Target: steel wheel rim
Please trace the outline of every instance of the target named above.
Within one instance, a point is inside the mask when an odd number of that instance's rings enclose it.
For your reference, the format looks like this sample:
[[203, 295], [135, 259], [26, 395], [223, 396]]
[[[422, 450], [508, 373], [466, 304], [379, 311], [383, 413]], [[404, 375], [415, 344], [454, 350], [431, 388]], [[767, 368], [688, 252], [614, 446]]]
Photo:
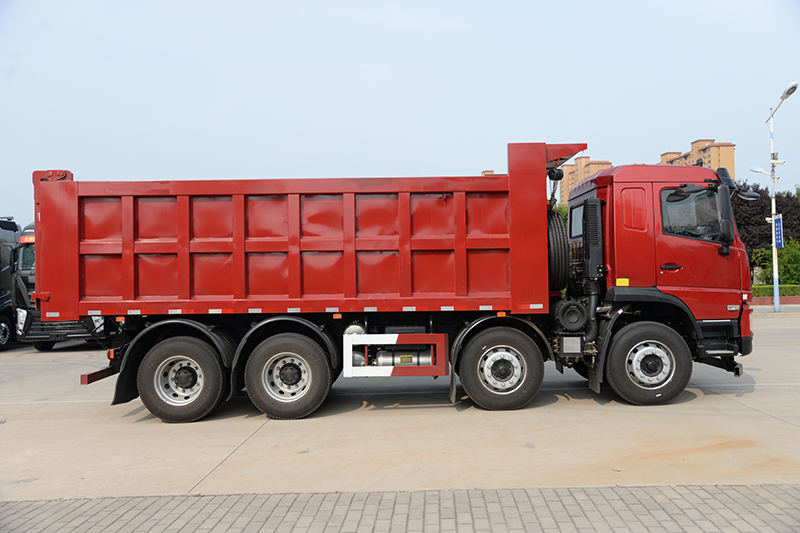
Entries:
[[10, 342], [11, 334], [11, 330], [8, 324], [4, 322], [0, 322], [0, 345], [5, 345]]
[[648, 339], [637, 344], [628, 352], [626, 359], [626, 367], [627, 373], [632, 382], [643, 389], [657, 389], [667, 384], [675, 374], [675, 358], [671, 350], [663, 343]]
[[307, 361], [296, 353], [288, 352], [282, 352], [272, 356], [264, 366], [262, 373], [262, 384], [271, 398], [280, 402], [287, 403], [297, 401], [303, 397], [309, 392], [313, 377]]
[[478, 360], [478, 373], [481, 383], [486, 389], [495, 394], [510, 394], [517, 390], [524, 381], [526, 370], [522, 354], [513, 347], [505, 345], [500, 345], [487, 348]]
[[199, 364], [189, 357], [182, 355], [176, 355], [168, 358], [159, 365], [154, 378], [155, 387], [159, 398], [166, 403], [172, 406], [185, 406], [195, 401], [202, 391], [204, 386], [204, 374]]

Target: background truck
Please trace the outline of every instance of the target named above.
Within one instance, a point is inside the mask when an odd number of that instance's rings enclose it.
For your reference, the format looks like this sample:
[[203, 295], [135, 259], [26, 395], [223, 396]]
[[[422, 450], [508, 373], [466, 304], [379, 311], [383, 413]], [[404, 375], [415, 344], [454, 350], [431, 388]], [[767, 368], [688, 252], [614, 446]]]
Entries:
[[20, 231], [19, 225], [10, 217], [1, 217], [0, 222], [0, 351], [5, 350], [14, 340], [14, 330], [13, 326], [15, 317], [13, 299], [13, 278], [12, 273], [13, 251], [16, 246]]
[[118, 373], [113, 404], [140, 398], [151, 412], [165, 421], [186, 422], [201, 418], [244, 388], [255, 405], [271, 418], [299, 418], [309, 415], [324, 401], [334, 379], [376, 376], [450, 376], [450, 400], [456, 397], [456, 374], [471, 401], [486, 409], [517, 409], [531, 402], [541, 385], [545, 360], [580, 371], [595, 391], [606, 380], [620, 396], [635, 404], [668, 403], [685, 389], [695, 360], [740, 373], [734, 356], [752, 351], [749, 268], [742, 243], [736, 235], [729, 199], [735, 187], [726, 172], [694, 167], [632, 166], [606, 170], [576, 189], [571, 196], [569, 234], [547, 196], [547, 178], [560, 179], [560, 167], [586, 144], [508, 144], [508, 173], [465, 177], [132, 182], [76, 182], [69, 171], [34, 172], [38, 273], [36, 299], [45, 321], [114, 316], [120, 330], [109, 353], [109, 367], [81, 377], [84, 384]]
[[50, 351], [57, 342], [69, 340], [95, 340], [103, 344], [116, 332], [116, 324], [111, 320], [98, 316], [87, 317], [83, 320], [43, 322], [40, 318], [40, 313], [36, 308], [32, 295], [35, 291], [36, 266], [35, 257], [35, 224], [31, 223], [22, 230], [12, 264], [14, 292], [16, 334], [19, 341], [31, 342], [38, 351]]

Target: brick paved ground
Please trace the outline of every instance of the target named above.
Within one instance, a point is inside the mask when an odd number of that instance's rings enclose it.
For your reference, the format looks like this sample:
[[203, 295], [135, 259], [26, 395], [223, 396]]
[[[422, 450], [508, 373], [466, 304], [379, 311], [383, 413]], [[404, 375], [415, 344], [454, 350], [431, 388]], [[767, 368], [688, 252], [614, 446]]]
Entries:
[[484, 532], [529, 531], [578, 532], [587, 531], [696, 532], [800, 532], [800, 485], [681, 485], [668, 486], [501, 489], [491, 490], [441, 490], [408, 492], [256, 494], [205, 496], [165, 496], [10, 502], [0, 502], [0, 529], [3, 533], [142, 532], [289, 532]]

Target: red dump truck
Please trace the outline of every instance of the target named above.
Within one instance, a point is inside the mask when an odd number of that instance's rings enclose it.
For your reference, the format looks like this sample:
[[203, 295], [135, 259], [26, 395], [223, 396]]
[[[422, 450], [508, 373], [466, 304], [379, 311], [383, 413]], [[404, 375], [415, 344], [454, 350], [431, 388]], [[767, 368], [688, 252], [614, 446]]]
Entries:
[[222, 401], [246, 390], [253, 403], [269, 417], [285, 419], [306, 417], [321, 405], [335, 379], [377, 376], [450, 376], [450, 400], [456, 400], [456, 374], [470, 400], [486, 409], [517, 409], [531, 402], [541, 385], [546, 360], [578, 370], [596, 392], [605, 381], [623, 398], [635, 404], [661, 404], [673, 399], [687, 386], [694, 360], [741, 373], [734, 356], [752, 351], [749, 267], [744, 247], [736, 233], [729, 196], [737, 190], [726, 171], [696, 167], [628, 166], [606, 170], [580, 185], [570, 194], [570, 231], [547, 199], [547, 178], [560, 179], [560, 165], [587, 147], [583, 144], [508, 144], [508, 173], [466, 177], [230, 180], [226, 181], [77, 182], [69, 171], [34, 172], [38, 264], [36, 294], [43, 320], [84, 320], [90, 317], [112, 317], [118, 326], [107, 368], [81, 377], [84, 384], [118, 373], [113, 405], [140, 397], [152, 414], [172, 423], [202, 419]]

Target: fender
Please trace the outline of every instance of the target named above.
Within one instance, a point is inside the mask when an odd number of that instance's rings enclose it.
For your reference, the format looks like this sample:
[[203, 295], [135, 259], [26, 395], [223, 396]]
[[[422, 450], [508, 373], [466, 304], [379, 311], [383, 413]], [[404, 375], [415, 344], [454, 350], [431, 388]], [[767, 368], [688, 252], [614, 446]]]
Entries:
[[292, 324], [295, 328], [282, 330], [287, 331], [310, 333], [309, 337], [315, 338], [322, 343], [329, 357], [333, 369], [339, 368], [340, 353], [330, 336], [311, 321], [301, 317], [287, 315], [285, 316], [273, 316], [262, 321], [253, 326], [245, 335], [236, 348], [231, 367], [229, 400], [244, 387], [243, 378], [243, 366], [257, 341], [263, 340], [259, 334], [266, 328], [284, 323]]
[[598, 352], [598, 358], [595, 367], [589, 370], [589, 387], [596, 393], [600, 394], [600, 385], [604, 380], [604, 369], [606, 357], [610, 346], [611, 334], [614, 325], [623, 312], [630, 308], [630, 304], [623, 304], [615, 307], [607, 313], [608, 318], [602, 320], [600, 325], [598, 337], [601, 339], [600, 349]]
[[608, 302], [621, 303], [635, 302], [658, 303], [669, 305], [677, 308], [684, 313], [691, 323], [699, 339], [703, 338], [702, 332], [692, 312], [684, 302], [675, 296], [669, 294], [665, 294], [655, 287], [644, 288], [628, 287], [610, 287], [606, 294], [604, 300]]
[[233, 362], [234, 342], [227, 332], [199, 322], [191, 320], [174, 318], [157, 322], [147, 327], [134, 338], [125, 350], [116, 384], [112, 405], [128, 402], [138, 397], [137, 375], [139, 366], [145, 355], [154, 345], [159, 333], [165, 328], [174, 327], [190, 328], [199, 333], [198, 337], [205, 340], [214, 347], [219, 356], [224, 367], [229, 368]]

